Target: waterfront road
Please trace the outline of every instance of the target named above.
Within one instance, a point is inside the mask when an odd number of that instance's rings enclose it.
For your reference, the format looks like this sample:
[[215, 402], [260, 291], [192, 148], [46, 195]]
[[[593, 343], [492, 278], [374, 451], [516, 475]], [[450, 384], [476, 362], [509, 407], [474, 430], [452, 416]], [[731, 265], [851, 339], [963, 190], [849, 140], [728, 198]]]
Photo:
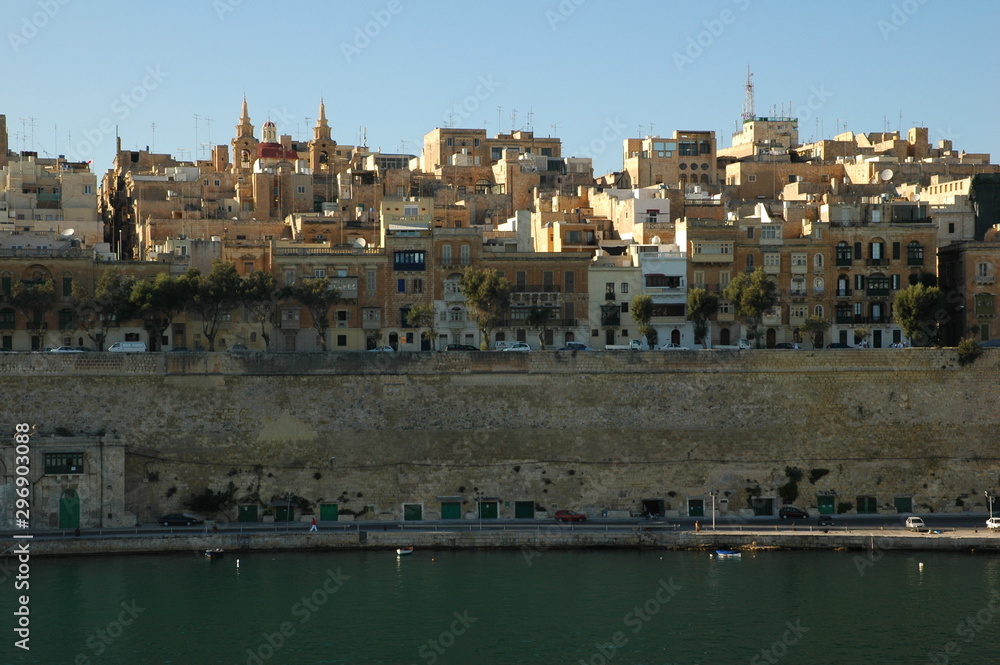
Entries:
[[[432, 521], [342, 521], [318, 522], [321, 532], [402, 532], [511, 531], [555, 531], [564, 529], [578, 531], [627, 533], [638, 530], [709, 531], [713, 528], [711, 517], [668, 517], [660, 519], [625, 519], [595, 518], [583, 523], [558, 523], [551, 519], [483, 519]], [[35, 529], [31, 531], [34, 538], [115, 537], [167, 535], [304, 532], [310, 528], [310, 523], [301, 521], [272, 523], [220, 522], [187, 527], [166, 527], [156, 524], [145, 524], [122, 528], [82, 528], [79, 533], [70, 529]], [[801, 531], [907, 531], [904, 522], [907, 515], [834, 516], [834, 527], [820, 526], [816, 517], [799, 520], [789, 520], [772, 517], [716, 517], [715, 530], [752, 532]], [[986, 532], [987, 514], [921, 514], [928, 530], [941, 532], [964, 531]], [[3, 532], [0, 538], [11, 538], [14, 532]]]

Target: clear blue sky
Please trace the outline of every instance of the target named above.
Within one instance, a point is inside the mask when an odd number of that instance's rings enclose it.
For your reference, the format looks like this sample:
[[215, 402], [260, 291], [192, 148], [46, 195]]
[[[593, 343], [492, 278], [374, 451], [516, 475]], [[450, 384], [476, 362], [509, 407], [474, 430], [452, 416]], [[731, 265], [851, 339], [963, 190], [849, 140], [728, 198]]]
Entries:
[[324, 0], [273, 2], [265, 0], [172, 0], [168, 2], [113, 2], [109, 0], [5, 0], [2, 63], [7, 78], [0, 112], [7, 115], [11, 147], [92, 160], [100, 176], [113, 162], [115, 125], [125, 148], [147, 147], [190, 158], [199, 143], [229, 143], [245, 92], [258, 137], [265, 119], [276, 121], [279, 132], [309, 139], [321, 95], [337, 142], [355, 145], [364, 126], [370, 147], [419, 154], [424, 133], [443, 125], [485, 127], [490, 132], [528, 127], [529, 115], [536, 134], [561, 136], [565, 155], [593, 156], [597, 174], [621, 168], [621, 139], [679, 129], [715, 129], [725, 147], [741, 114], [747, 65], [754, 71], [757, 115], [790, 110], [800, 118], [800, 138], [834, 135], [838, 128], [862, 132], [927, 125], [932, 141], [951, 137], [957, 149], [1000, 156], [997, 128], [1000, 4], [994, 0], [839, 0], [835, 2], [732, 0], [709, 2], [570, 0], [508, 0], [490, 3], [467, 0]]

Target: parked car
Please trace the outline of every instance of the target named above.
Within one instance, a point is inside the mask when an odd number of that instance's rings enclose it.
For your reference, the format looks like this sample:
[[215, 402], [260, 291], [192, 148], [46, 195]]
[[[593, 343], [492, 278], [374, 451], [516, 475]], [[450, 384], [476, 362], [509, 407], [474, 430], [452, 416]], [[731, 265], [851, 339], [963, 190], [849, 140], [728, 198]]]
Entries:
[[906, 518], [905, 523], [906, 528], [912, 530], [919, 531], [927, 528], [924, 522], [921, 517], [915, 516], [910, 517]]
[[558, 349], [560, 351], [594, 351], [591, 347], [579, 342], [572, 342], [566, 342], [564, 346]]
[[687, 350], [686, 348], [678, 343], [672, 342], [668, 342], [658, 348], [661, 350]]
[[571, 510], [558, 510], [554, 515], [556, 522], [585, 522], [587, 519], [587, 515]]
[[988, 529], [1000, 529], [1000, 517], [992, 517], [987, 520], [986, 525]]
[[844, 349], [853, 348], [848, 345], [844, 343], [841, 343], [830, 343], [825, 347], [828, 349]]
[[157, 523], [166, 526], [190, 526], [204, 523], [203, 520], [197, 516], [185, 514], [167, 514], [156, 519]]
[[528, 352], [532, 350], [530, 346], [524, 342], [517, 342], [510, 344], [505, 348], [501, 349], [501, 351], [508, 352]]
[[800, 348], [797, 343], [791, 343], [784, 342], [780, 343], [776, 343], [773, 349], [794, 349], [796, 350]]
[[807, 512], [794, 506], [782, 506], [779, 510], [778, 516], [782, 519], [805, 519], [809, 517]]
[[230, 346], [228, 350], [229, 353], [249, 353], [251, 350], [246, 346], [242, 344], [235, 344]]
[[367, 350], [370, 352], [395, 352], [395, 350], [392, 346], [386, 345], [382, 345], [384, 346], [380, 346]]
[[819, 526], [834, 526], [835, 522], [832, 515], [823, 514], [819, 516], [817, 521]]
[[137, 341], [124, 341], [122, 342], [117, 342], [108, 347], [107, 352], [147, 352], [147, 346], [145, 342]]
[[67, 346], [62, 346], [53, 348], [48, 352], [55, 353], [80, 353], [84, 352], [75, 347]]
[[473, 345], [463, 344], [449, 344], [445, 346], [445, 351], [478, 351], [479, 349]]

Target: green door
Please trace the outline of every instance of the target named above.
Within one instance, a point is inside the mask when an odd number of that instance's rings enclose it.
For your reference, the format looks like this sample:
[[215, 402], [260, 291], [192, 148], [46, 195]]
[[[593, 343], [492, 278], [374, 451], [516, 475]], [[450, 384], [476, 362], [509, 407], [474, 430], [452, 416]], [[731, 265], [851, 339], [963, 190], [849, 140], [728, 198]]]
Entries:
[[441, 502], [441, 519], [444, 520], [452, 519], [456, 520], [461, 519], [461, 502], [456, 501], [452, 502]]
[[404, 521], [422, 521], [422, 504], [403, 504], [403, 515]]
[[294, 513], [294, 508], [286, 505], [275, 506], [275, 522], [286, 522], [291, 521]]
[[895, 497], [893, 502], [898, 513], [913, 513], [913, 497]]
[[835, 497], [832, 495], [818, 495], [817, 498], [818, 513], [825, 515], [832, 515], [835, 511]]
[[532, 519], [535, 515], [535, 505], [533, 501], [515, 501], [515, 518], [522, 519]]
[[479, 519], [494, 519], [498, 518], [498, 501], [481, 501], [479, 504]]
[[700, 499], [688, 499], [688, 514], [692, 517], [704, 517], [704, 500]]
[[243, 504], [238, 507], [238, 522], [258, 522], [258, 506], [255, 504]]
[[320, 504], [320, 521], [338, 521], [339, 517], [339, 504]]
[[63, 493], [60, 499], [59, 506], [59, 528], [75, 529], [80, 527], [80, 502], [79, 497], [76, 491], [71, 489], [67, 489]]
[[857, 499], [857, 514], [873, 514], [877, 513], [877, 506], [876, 497], [870, 496], [859, 496]]

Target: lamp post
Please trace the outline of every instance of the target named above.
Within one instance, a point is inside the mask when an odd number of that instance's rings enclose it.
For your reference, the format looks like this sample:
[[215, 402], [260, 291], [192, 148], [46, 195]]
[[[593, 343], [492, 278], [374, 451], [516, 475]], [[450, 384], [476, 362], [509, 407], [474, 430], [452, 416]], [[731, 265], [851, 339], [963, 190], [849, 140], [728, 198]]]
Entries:
[[988, 503], [989, 507], [989, 514], [991, 521], [993, 517], [993, 501], [994, 497], [987, 491], [984, 491], [984, 495]]
[[291, 510], [290, 505], [293, 494], [290, 492], [286, 492], [285, 497], [287, 502], [286, 513], [286, 531], [290, 529], [291, 515]]
[[713, 490], [711, 493], [712, 499], [712, 528], [714, 533], [716, 527], [716, 512], [715, 507], [716, 503], [715, 498], [716, 500], [716, 491]]

